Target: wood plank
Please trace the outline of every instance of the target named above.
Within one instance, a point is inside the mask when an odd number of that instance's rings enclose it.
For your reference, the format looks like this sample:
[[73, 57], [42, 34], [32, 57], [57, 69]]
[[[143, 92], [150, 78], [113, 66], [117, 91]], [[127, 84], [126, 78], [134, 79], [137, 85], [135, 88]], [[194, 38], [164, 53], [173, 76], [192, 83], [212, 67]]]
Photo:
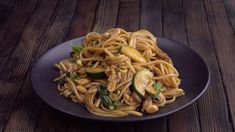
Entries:
[[[5, 130], [6, 131], [18, 130], [27, 131], [33, 131], [35, 126], [37, 122], [38, 114], [39, 116], [41, 106], [41, 102], [38, 97], [37, 97], [33, 91], [30, 81], [30, 72], [28, 72], [25, 80], [20, 81], [24, 82], [20, 89], [20, 91], [12, 107], [13, 112], [9, 120], [6, 125]], [[27, 45], [29, 46], [25, 46], [26, 50], [31, 49], [32, 45], [34, 47], [40, 45], [38, 41], [38, 39], [42, 38], [43, 34], [46, 30], [49, 24], [54, 12], [54, 10], [58, 2], [59, 1], [51, 0], [42, 0], [38, 5], [35, 11], [32, 15], [25, 29], [22, 34], [22, 38], [20, 39], [18, 47], [19, 46], [23, 45]], [[35, 62], [35, 56], [34, 54], [34, 58], [29, 67], [30, 70], [32, 66]], [[16, 89], [18, 87], [19, 89], [19, 85], [15, 85]], [[36, 56], [38, 56], [43, 53], [40, 53]], [[19, 48], [15, 48], [19, 50], [21, 49]], [[17, 94], [17, 90], [13, 90], [16, 92]], [[17, 95], [16, 93], [15, 96]]]
[[[6, 54], [10, 55], [9, 54], [13, 48], [15, 43], [16, 43], [18, 38], [20, 37], [21, 31], [24, 27], [24, 25], [29, 17], [35, 6], [37, 2], [38, 1], [34, 1], [30, 0], [29, 1], [25, 0], [25, 1], [21, 3], [17, 2], [13, 12], [10, 17], [9, 15], [8, 23], [4, 25], [3, 29], [0, 34], [1, 38], [5, 38], [1, 40], [1, 45], [0, 52], [1, 50], [0, 57], [1, 64], [0, 67], [6, 69], [1, 73], [0, 78], [0, 84], [1, 82], [0, 89], [1, 96], [0, 103], [0, 131], [2, 131], [6, 122], [9, 118], [11, 112], [9, 108], [14, 100], [15, 97], [18, 90], [18, 88], [15, 89], [10, 86], [15, 77], [19, 76], [21, 75], [14, 74], [15, 67], [17, 69], [15, 65], [20, 62], [17, 62], [17, 57], [14, 62], [10, 63], [7, 65], [4, 65], [8, 57]], [[9, 66], [11, 63], [13, 65]], [[17, 24], [21, 24], [22, 25], [17, 25]], [[24, 8], [24, 11], [20, 11], [23, 10]], [[10, 79], [11, 81], [7, 80]], [[14, 12], [19, 12], [17, 13]], [[18, 28], [16, 29], [13, 28]], [[16, 76], [13, 75], [18, 75]]]
[[[212, 33], [212, 37], [218, 60], [221, 72], [224, 86], [225, 86], [226, 92], [227, 95], [230, 115], [230, 120], [233, 125], [233, 129], [235, 126], [235, 88], [234, 90], [235, 84], [235, 75], [233, 71], [235, 70], [235, 62], [230, 60], [235, 60], [235, 53], [234, 55], [235, 48], [234, 43], [235, 45], [235, 38], [234, 33], [232, 29], [232, 27], [235, 23], [235, 16], [233, 16], [232, 21], [233, 21], [231, 26], [225, 9], [224, 4], [221, 0], [205, 0], [205, 4], [206, 12], [211, 33]], [[231, 6], [235, 7], [235, 1], [231, 2]], [[231, 13], [235, 13], [235, 11], [233, 8], [233, 12], [229, 12]], [[230, 15], [232, 14], [227, 14]]]
[[[188, 45], [187, 38], [185, 23], [184, 16], [184, 12], [182, 2], [182, 0], [176, 0], [178, 1], [172, 0], [164, 0], [163, 3], [163, 30], [164, 37], [174, 40], [178, 41], [186, 45]], [[187, 107], [187, 108], [168, 117], [168, 126], [169, 131], [176, 132], [196, 132], [200, 131], [200, 126], [198, 116], [198, 110], [196, 104], [192, 104], [194, 105]]]
[[[142, 0], [141, 3], [140, 28], [143, 29], [149, 30], [151, 32], [156, 36], [162, 36], [162, 14], [162, 1], [160, 0]], [[168, 118], [164, 117], [163, 118], [152, 120], [141, 123], [135, 125], [135, 130], [138, 132], [146, 131], [147, 130], [150, 132], [160, 131], [161, 132], [167, 132], [167, 119]]]
[[199, 113], [201, 125], [201, 129], [206, 132], [211, 131], [216, 132], [221, 131], [228, 132], [232, 131], [229, 121], [225, 95], [221, 79], [217, 59], [216, 61], [216, 56], [212, 42], [212, 40], [209, 29], [205, 12], [204, 6], [202, 0], [193, 1], [189, 1], [185, 0], [184, 3], [185, 16], [188, 39], [190, 47], [197, 51], [205, 60], [210, 68], [211, 74], [211, 82], [207, 90], [203, 96], [199, 99], [198, 104]]
[[68, 125], [69, 117], [58, 111], [45, 104], [42, 107], [42, 109], [38, 119], [38, 122], [35, 128], [35, 132], [47, 132], [45, 131], [54, 132], [63, 132], [67, 130]]
[[26, 0], [22, 1], [16, 1], [15, 5], [12, 12], [8, 18], [5, 23], [2, 27], [0, 31], [0, 44], [1, 42], [0, 51], [0, 72], [1, 72], [9, 56], [17, 43], [17, 42], [20, 37], [21, 33], [23, 30], [28, 19], [29, 19], [30, 15], [33, 11], [34, 8], [37, 3], [38, 0]]
[[225, 7], [227, 12], [227, 14], [230, 20], [230, 23], [233, 29], [233, 33], [235, 33], [235, 1], [233, 0], [224, 0]]
[[[76, 6], [76, 2], [68, 1], [62, 2], [64, 1], [62, 1], [59, 7], [60, 8], [57, 8], [55, 13], [49, 19], [47, 27], [44, 27], [48, 30], [39, 30], [43, 28], [43, 27], [35, 31], [36, 28], [32, 27], [27, 28], [23, 34], [21, 39], [19, 43], [19, 45], [13, 53], [9, 60], [8, 65], [3, 75], [5, 76], [5, 80], [1, 80], [1, 87], [7, 87], [7, 91], [2, 92], [0, 93], [5, 93], [5, 95], [3, 99], [13, 100], [12, 96], [15, 96], [17, 92], [23, 81], [24, 77], [26, 73], [30, 74], [30, 73], [26, 71], [30, 71], [28, 68], [31, 60], [33, 55], [36, 55], [36, 58], [52, 46], [62, 41], [67, 33], [68, 26], [71, 20]], [[41, 24], [37, 24], [38, 27]], [[33, 46], [32, 43], [36, 43]], [[12, 74], [8, 73], [12, 71]], [[51, 126], [54, 123], [50, 123]], [[15, 59], [17, 56], [17, 60]], [[43, 22], [43, 17], [42, 20]], [[19, 66], [14, 66], [17, 65]], [[10, 97], [8, 96], [11, 95]]]
[[[129, 31], [134, 31], [138, 30], [139, 26], [139, 21], [140, 17], [139, 13], [140, 11], [139, 6], [140, 8], [140, 2], [137, 0], [121, 0], [120, 6], [119, 8], [119, 12], [117, 24], [117, 27], [119, 27]], [[127, 14], [128, 12], [128, 16]]]
[[0, 0], [0, 32], [7, 19], [11, 13], [12, 10], [14, 6], [15, 0], [7, 0], [9, 1], [4, 0]]
[[200, 128], [199, 114], [198, 113], [197, 104], [195, 103], [190, 106], [174, 114], [169, 116], [168, 119], [168, 128], [170, 132], [200, 132], [201, 129]]
[[118, 14], [119, 2], [118, 0], [111, 0], [113, 1], [107, 0], [101, 0], [99, 6], [99, 8], [98, 8], [96, 17], [94, 26], [93, 31], [103, 33], [101, 32], [105, 32], [108, 29], [115, 27]]
[[163, 3], [163, 23], [163, 30], [164, 37], [174, 40], [176, 40], [188, 46], [186, 30], [184, 18], [184, 11], [182, 3], [182, 0], [176, 0], [178, 1], [170, 0], [164, 0]]
[[[43, 38], [41, 42], [43, 45], [39, 47], [38, 52], [41, 53], [45, 52], [47, 49], [51, 48], [65, 40], [66, 37], [69, 31], [69, 27], [72, 21], [78, 2], [78, 1], [71, 0], [68, 0], [64, 1], [60, 1], [59, 6], [58, 4], [57, 10], [53, 17], [54, 19], [51, 23], [49, 28], [48, 29], [45, 33]], [[67, 123], [68, 119], [67, 118], [63, 113], [59, 112], [58, 112], [52, 108], [46, 105], [43, 105], [40, 116], [39, 117], [38, 122], [36, 126], [35, 131], [39, 132], [42, 131], [66, 131], [67, 129]]]
[[4, 132], [21, 131], [33, 131], [37, 122], [37, 119], [39, 115], [41, 106], [41, 102], [39, 98], [33, 92], [29, 75], [25, 78], [27, 78], [22, 86], [22, 88], [25, 90], [21, 90], [19, 94], [15, 100], [13, 106], [12, 104], [12, 109], [13, 111], [10, 118], [7, 123], [4, 129]]
[[102, 132], [133, 132], [135, 131], [133, 126], [135, 125], [132, 123], [105, 123], [104, 125], [103, 123], [103, 128]]
[[148, 120], [140, 123], [135, 124], [134, 129], [137, 132], [145, 132], [143, 131], [152, 132], [166, 132], [168, 131], [167, 124], [167, 118], [165, 117], [161, 118], [152, 120]]
[[92, 30], [93, 22], [95, 17], [98, 1], [96, 0], [80, 0], [73, 19], [70, 29], [69, 33], [66, 40], [68, 40], [82, 36], [86, 35], [86, 34]]
[[141, 0], [141, 7], [140, 28], [142, 29], [146, 29], [148, 30], [156, 36], [160, 36], [164, 35], [162, 33], [162, 1], [160, 0]]
[[71, 132], [95, 132], [93, 131], [98, 132], [102, 132], [102, 127], [103, 123], [98, 121], [93, 121], [87, 120], [76, 118], [71, 118], [69, 119], [69, 123], [70, 125], [68, 126], [68, 130], [66, 131]]

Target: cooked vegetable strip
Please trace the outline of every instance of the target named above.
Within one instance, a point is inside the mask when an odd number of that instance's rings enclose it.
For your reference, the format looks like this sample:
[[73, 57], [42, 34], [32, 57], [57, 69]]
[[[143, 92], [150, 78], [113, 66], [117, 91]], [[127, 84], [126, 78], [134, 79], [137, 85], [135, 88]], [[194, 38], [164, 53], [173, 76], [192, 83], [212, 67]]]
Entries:
[[87, 76], [92, 78], [95, 79], [102, 79], [106, 78], [105, 69], [100, 67], [88, 67], [90, 68], [86, 68], [86, 72]]
[[151, 79], [153, 75], [149, 70], [145, 69], [142, 70], [137, 73], [136, 74], [133, 80], [132, 86], [133, 88], [140, 96], [145, 97], [145, 91], [147, 86]]
[[143, 56], [139, 51], [132, 47], [124, 45], [124, 46], [121, 47], [120, 52], [125, 55], [128, 56], [131, 60], [142, 63], [146, 62], [145, 58]]
[[94, 32], [88, 33], [86, 37], [81, 45], [75, 44], [71, 45], [72, 50], [71, 57], [60, 61], [54, 66], [59, 69], [59, 76], [54, 79], [54, 82], [57, 83], [57, 88], [61, 95], [72, 100], [74, 102], [84, 104], [89, 112], [99, 116], [110, 117], [124, 117], [130, 115], [141, 116], [145, 113], [151, 114], [156, 113], [159, 109], [167, 104], [172, 103], [180, 96], [185, 95], [183, 89], [179, 88], [180, 81], [178, 72], [173, 65], [172, 61], [168, 55], [158, 48], [157, 43], [157, 39], [149, 32], [145, 30], [141, 30], [134, 32], [127, 32], [120, 28], [113, 28], [102, 34]]

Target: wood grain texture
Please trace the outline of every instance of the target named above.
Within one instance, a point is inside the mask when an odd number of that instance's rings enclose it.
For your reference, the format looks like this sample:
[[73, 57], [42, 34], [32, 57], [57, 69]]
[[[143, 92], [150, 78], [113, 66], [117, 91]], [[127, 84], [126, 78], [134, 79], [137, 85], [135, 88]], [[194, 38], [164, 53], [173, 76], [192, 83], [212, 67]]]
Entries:
[[156, 119], [145, 121], [140, 123], [136, 123], [134, 127], [134, 130], [137, 132], [167, 132], [168, 130], [167, 122], [167, 118], [165, 117], [163, 118]]
[[[228, 102], [230, 110], [229, 111], [231, 115], [231, 121], [233, 124], [233, 128], [235, 125], [235, 91], [234, 86], [235, 88], [235, 75], [233, 71], [235, 70], [235, 62], [230, 60], [235, 60], [235, 54], [234, 56], [235, 46], [235, 37], [227, 15], [225, 10], [224, 3], [219, 0], [205, 0], [205, 7], [208, 21], [211, 32], [214, 45], [216, 51], [219, 64], [221, 72], [224, 85], [226, 89], [227, 99], [228, 97]], [[234, 6], [235, 8], [235, 2], [234, 1], [232, 6]]]
[[139, 5], [140, 7], [140, 2], [137, 0], [121, 0], [120, 6], [119, 9], [119, 13], [118, 17], [117, 26], [118, 27], [125, 29], [128, 31], [136, 31], [139, 27], [139, 20], [140, 16], [139, 14], [140, 10]]
[[42, 107], [37, 124], [35, 128], [35, 132], [47, 132], [45, 131], [52, 132], [62, 132], [66, 131], [68, 126], [68, 122], [69, 118], [61, 112], [57, 111], [49, 106], [44, 104]]
[[100, 0], [99, 8], [98, 8], [96, 17], [94, 26], [93, 31], [102, 33], [103, 32], [107, 30], [116, 26], [116, 22], [118, 14], [119, 2], [119, 0], [111, 0], [113, 1], [107, 0]]
[[[163, 11], [163, 31], [164, 37], [180, 42], [186, 45], [188, 45], [187, 38], [187, 34], [185, 25], [184, 12], [183, 6], [182, 4], [182, 0], [176, 0], [178, 1], [172, 0], [164, 0], [162, 5]], [[181, 111], [171, 115], [168, 117], [168, 121], [169, 131], [172, 132], [199, 132], [200, 130], [200, 125], [198, 117], [198, 112], [196, 104], [194, 104]]]
[[86, 33], [90, 32], [92, 30], [93, 24], [95, 17], [98, 1], [99, 0], [80, 0], [76, 9], [75, 14], [73, 18], [72, 24], [71, 24], [69, 33], [66, 39], [67, 40], [68, 40], [82, 36], [86, 35]]
[[[234, 34], [235, 32], [235, 1], [233, 0], [224, 0], [225, 7], [227, 12], [228, 18], [229, 16], [230, 21], [233, 31]], [[222, 3], [224, 2], [219, 2]]]
[[41, 102], [39, 98], [33, 92], [29, 75], [25, 78], [27, 78], [22, 86], [22, 88], [19, 93], [12, 107], [13, 112], [12, 112], [11, 116], [4, 129], [4, 132], [21, 131], [25, 131], [25, 132], [29, 131], [33, 131], [35, 126], [36, 126], [37, 121], [40, 111], [41, 106]]
[[17, 42], [24, 28], [26, 23], [30, 16], [37, 2], [37, 0], [25, 0], [23, 1], [16, 1], [15, 5], [12, 10], [13, 10], [11, 14], [8, 17], [8, 18], [5, 23], [2, 27], [0, 31], [0, 44], [1, 42], [0, 51], [0, 72], [2, 72], [3, 67]]
[[12, 10], [14, 6], [15, 0], [10, 0], [6, 1], [4, 0], [0, 0], [0, 30], [1, 30], [4, 24], [11, 13]]
[[[19, 130], [24, 131], [33, 131], [35, 126], [37, 122], [38, 116], [40, 112], [41, 106], [41, 102], [38, 97], [37, 97], [33, 91], [32, 86], [30, 82], [30, 72], [28, 72], [26, 77], [27, 78], [21, 81], [25, 81], [24, 82], [21, 87], [17, 85], [15, 86], [20, 88], [20, 91], [12, 107], [13, 112], [5, 128], [5, 131]], [[59, 1], [51, 0], [41, 0], [37, 7], [35, 11], [32, 15], [25, 28], [25, 29], [22, 34], [22, 38], [19, 41], [19, 45], [17, 46], [23, 45], [27, 45], [25, 50], [33, 49], [30, 47], [38, 47], [40, 44], [39, 40], [43, 38], [43, 34], [47, 29], [48, 25], [52, 22], [50, 22], [54, 12], [54, 10], [58, 2]], [[30, 54], [33, 56], [31, 64], [29, 66], [29, 70], [35, 63], [35, 62], [38, 58], [44, 52], [41, 52], [37, 53], [37, 48], [33, 48], [35, 53]], [[27, 37], [30, 36], [30, 41], [26, 43], [24, 39], [25, 39], [29, 38]]]
[[162, 36], [162, 1], [160, 0], [141, 0], [141, 7], [140, 24], [140, 29], [146, 29], [148, 30], [156, 36]]
[[185, 0], [184, 2], [185, 16], [188, 39], [190, 47], [197, 51], [204, 59], [207, 63], [210, 69], [211, 73], [211, 82], [207, 90], [203, 96], [199, 99], [198, 104], [199, 113], [201, 126], [202, 131], [206, 132], [210, 131], [217, 132], [221, 131], [228, 132], [232, 131], [229, 120], [228, 115], [226, 100], [219, 69], [217, 59], [216, 61], [216, 56], [212, 41], [206, 17], [205, 10], [203, 5], [203, 1], [199, 0], [195, 1], [189, 1]]
[[70, 132], [95, 132], [93, 131], [98, 132], [103, 132], [102, 125], [103, 127], [103, 123], [98, 121], [92, 121], [76, 118], [70, 118], [69, 121], [69, 125], [67, 131]]
[[[162, 5], [161, 0], [142, 0], [141, 2], [140, 29], [144, 29], [148, 30], [154, 34], [156, 36], [162, 36]], [[160, 131], [163, 132], [167, 132], [167, 118], [165, 117], [162, 118], [148, 121], [147, 121], [143, 123], [136, 124], [134, 127], [136, 131], [140, 132], [148, 130], [150, 132]]]
[[[42, 43], [38, 50], [38, 52], [44, 52], [48, 49], [51, 48], [65, 40], [65, 38], [69, 31], [69, 26], [71, 23], [77, 4], [78, 1], [71, 0], [67, 0], [65, 1], [60, 1], [60, 2], [53, 16], [53, 20], [50, 25], [48, 29], [45, 33], [41, 42]], [[39, 132], [42, 131], [65, 131], [67, 126], [66, 118], [62, 113], [56, 112], [55, 111], [55, 110], [50, 107], [46, 105], [44, 105], [41, 111], [41, 113], [39, 117], [38, 122], [36, 126], [35, 131]]]
[[131, 123], [118, 123], [120, 124], [116, 123], [105, 123], [104, 125], [103, 123], [103, 128], [102, 132], [134, 132], [135, 130], [133, 126], [135, 124]]
[[182, 43], [186, 45], [188, 45], [187, 38], [187, 34], [185, 25], [184, 12], [182, 1], [183, 0], [176, 0], [178, 1], [172, 0], [164, 0], [162, 4], [163, 12], [163, 32], [164, 37], [175, 40]]
[[[30, 25], [23, 31], [22, 36], [20, 40], [18, 45], [9, 60], [7, 68], [3, 73], [6, 79], [2, 80], [1, 87], [8, 87], [5, 89], [10, 90], [5, 92], [6, 93], [5, 97], [7, 101], [12, 101], [17, 94], [10, 95], [13, 93], [17, 93], [17, 92], [21, 85], [23, 80], [26, 73], [30, 74], [30, 69], [28, 69], [33, 55], [37, 58], [49, 48], [62, 40], [67, 32], [68, 25], [72, 19], [73, 13], [74, 8], [75, 9], [76, 4], [70, 1], [66, 1], [73, 4], [70, 6], [67, 5], [67, 7], [70, 7], [66, 9], [62, 7], [62, 3], [64, 5], [69, 4], [65, 2], [61, 2], [60, 6], [56, 9], [54, 13], [49, 11], [47, 12], [42, 12], [49, 15], [48, 21], [42, 18], [34, 19], [33, 18], [31, 22], [35, 24]], [[22, 125], [22, 128], [24, 128], [26, 124], [21, 125], [19, 121], [16, 126]], [[53, 2], [47, 4], [53, 7]], [[43, 8], [47, 7], [44, 4]], [[39, 26], [39, 30], [34, 30], [38, 28]], [[30, 37], [32, 39], [26, 39]], [[44, 23], [45, 20], [46, 26]], [[35, 15], [38, 17], [40, 16]], [[49, 1], [44, 1], [47, 2]], [[55, 3], [56, 5], [56, 0]], [[30, 78], [25, 78], [28, 79]], [[25, 118], [20, 118], [23, 119]]]
[[[15, 44], [20, 36], [25, 24], [34, 8], [37, 2], [38, 1], [29, 1], [25, 0], [27, 1], [21, 3], [21, 2], [16, 3], [16, 5], [14, 9], [14, 11], [19, 13], [12, 13], [7, 22], [1, 31], [0, 35], [1, 41], [0, 52], [0, 59], [1, 63], [0, 68], [1, 75], [0, 76], [0, 94], [1, 92], [0, 101], [0, 131], [2, 131], [4, 127], [6, 122], [9, 118], [11, 113], [11, 108], [10, 108], [17, 94], [19, 88], [14, 86], [14, 85], [18, 84], [13, 82], [18, 79], [19, 80], [23, 80], [23, 76], [21, 79], [19, 72], [17, 72], [20, 66], [16, 67], [17, 63], [22, 63], [18, 60], [19, 56], [24, 57], [19, 54], [18, 54], [17, 58], [16, 57], [14, 61], [9, 61], [8, 60], [7, 65], [4, 65], [11, 51], [14, 47]], [[20, 78], [15, 79], [16, 76], [20, 77]], [[20, 10], [25, 9], [24, 12]], [[2, 71], [4, 68], [3, 73]], [[17, 25], [20, 24], [22, 25]], [[13, 29], [16, 28], [18, 29]], [[20, 49], [23, 50], [25, 49]]]

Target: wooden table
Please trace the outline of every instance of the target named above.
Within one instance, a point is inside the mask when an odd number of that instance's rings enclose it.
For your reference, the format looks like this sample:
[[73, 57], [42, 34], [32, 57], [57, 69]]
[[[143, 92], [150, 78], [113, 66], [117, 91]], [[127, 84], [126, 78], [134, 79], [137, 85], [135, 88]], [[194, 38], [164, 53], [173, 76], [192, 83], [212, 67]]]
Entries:
[[[81, 132], [90, 131], [100, 132], [102, 131], [113, 132], [134, 131], [141, 132], [145, 131], [150, 132], [189, 132], [193, 131], [214, 132], [220, 131], [227, 132], [234, 131], [235, 121], [235, 38], [234, 34], [235, 28], [235, 1], [231, 0], [127, 0], [38, 0], [0, 0], [0, 104], [0, 130], [5, 132], [20, 131], [24, 132], [29, 131], [47, 132], [56, 131], [77, 131]], [[33, 91], [30, 79], [31, 70], [36, 61], [49, 49], [67, 40], [82, 36], [92, 31], [102, 32], [113, 27], [121, 27], [129, 31], [134, 31], [140, 29], [145, 29], [150, 30], [155, 36], [161, 36], [181, 42], [195, 50], [205, 59], [209, 66], [211, 71], [211, 82], [209, 87], [205, 94], [195, 103], [184, 110], [163, 118], [139, 123], [124, 123], [120, 124], [96, 122], [91, 122], [80, 119], [75, 119], [57, 111], [43, 103]]]

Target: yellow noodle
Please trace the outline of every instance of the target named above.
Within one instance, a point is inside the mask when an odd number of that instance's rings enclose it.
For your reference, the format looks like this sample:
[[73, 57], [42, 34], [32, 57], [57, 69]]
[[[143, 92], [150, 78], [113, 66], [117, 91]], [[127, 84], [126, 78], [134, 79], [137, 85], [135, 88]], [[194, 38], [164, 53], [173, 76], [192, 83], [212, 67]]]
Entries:
[[[141, 30], [134, 32], [128, 32], [120, 28], [112, 28], [102, 34], [93, 32], [87, 34], [82, 44], [83, 48], [79, 53], [75, 52], [71, 58], [62, 60], [55, 65], [60, 71], [60, 76], [54, 79], [55, 82], [65, 81], [65, 84], [58, 84], [57, 88], [61, 95], [65, 97], [70, 98], [73, 102], [85, 104], [88, 111], [98, 116], [111, 117], [122, 117], [130, 115], [142, 116], [147, 107], [143, 108], [141, 112], [136, 109], [142, 106], [155, 106], [157, 113], [159, 107], [163, 107], [167, 104], [172, 103], [177, 100], [177, 97], [184, 95], [183, 89], [179, 88], [180, 81], [178, 72], [174, 66], [169, 56], [157, 46], [157, 40], [148, 30]], [[159, 94], [153, 97], [146, 91], [144, 98], [142, 98], [132, 89], [133, 78], [135, 74], [143, 69], [147, 69], [153, 73], [153, 77], [151, 77], [146, 87], [151, 90], [156, 90], [153, 88], [155, 83], [159, 83], [162, 85]], [[134, 48], [142, 55], [146, 62], [137, 62], [128, 56], [119, 51], [124, 44]], [[101, 68], [105, 70], [106, 78], [99, 79], [90, 77], [87, 73], [86, 69], [91, 67], [94, 68]], [[112, 106], [108, 106], [103, 102], [104, 98], [108, 99], [112, 102]], [[101, 87], [106, 88], [106, 95], [101, 95]], [[75, 80], [74, 77], [79, 76]], [[78, 60], [79, 64], [76, 64]], [[157, 93], [156, 91], [152, 93]]]

